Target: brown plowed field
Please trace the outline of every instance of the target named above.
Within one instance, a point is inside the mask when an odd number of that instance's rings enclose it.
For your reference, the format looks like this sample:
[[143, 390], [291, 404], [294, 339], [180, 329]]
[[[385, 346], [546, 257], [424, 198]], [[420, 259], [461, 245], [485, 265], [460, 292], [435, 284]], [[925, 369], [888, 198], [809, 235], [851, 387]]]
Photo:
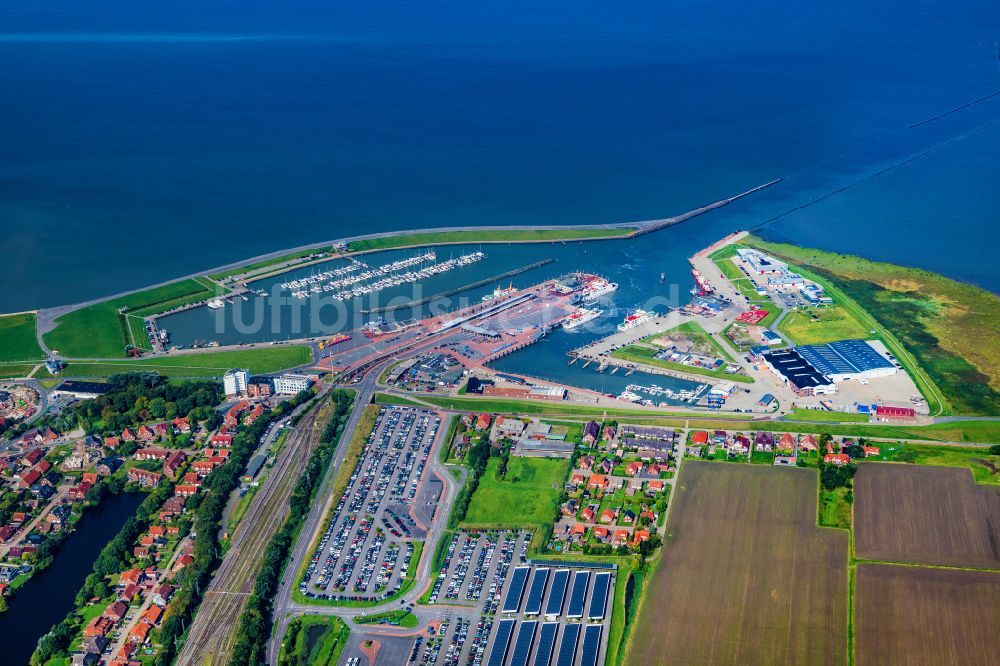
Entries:
[[1000, 573], [935, 569], [869, 564], [860, 564], [857, 569], [856, 588], [856, 649], [858, 666], [954, 664], [973, 665], [997, 664], [1000, 647]]
[[848, 660], [848, 533], [816, 527], [818, 483], [816, 470], [686, 461], [682, 468], [668, 525], [668, 535], [662, 558], [645, 594], [625, 664], [846, 664]]
[[855, 548], [858, 559], [989, 568], [1000, 568], [1000, 488], [976, 485], [971, 474], [965, 469], [894, 464], [865, 463], [859, 466], [855, 479]]

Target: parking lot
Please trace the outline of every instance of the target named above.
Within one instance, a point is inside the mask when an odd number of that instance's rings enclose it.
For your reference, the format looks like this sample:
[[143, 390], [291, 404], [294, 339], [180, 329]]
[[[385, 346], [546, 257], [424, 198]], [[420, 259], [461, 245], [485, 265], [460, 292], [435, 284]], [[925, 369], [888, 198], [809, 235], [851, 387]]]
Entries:
[[398, 406], [388, 406], [382, 408], [342, 497], [312, 559], [300, 589], [307, 597], [348, 601], [381, 601], [398, 592], [414, 553], [413, 541], [423, 539], [427, 533], [417, 525], [410, 513], [435, 439], [440, 428], [440, 419], [434, 411]]
[[415, 638], [407, 663], [479, 666], [593, 666], [603, 662], [615, 583], [614, 570], [577, 568], [570, 564], [528, 562], [526, 556], [531, 533], [519, 531], [476, 532], [464, 531], [457, 534], [448, 547], [441, 572], [431, 587], [430, 604], [449, 607], [433, 636]]

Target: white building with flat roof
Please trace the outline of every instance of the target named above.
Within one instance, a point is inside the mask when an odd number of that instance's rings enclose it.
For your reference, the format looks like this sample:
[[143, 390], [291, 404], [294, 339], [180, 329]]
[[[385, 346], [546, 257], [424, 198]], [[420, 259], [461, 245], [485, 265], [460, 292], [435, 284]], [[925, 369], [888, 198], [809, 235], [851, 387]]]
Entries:
[[306, 375], [289, 373], [274, 378], [274, 386], [276, 394], [296, 394], [309, 388], [310, 384], [310, 378]]
[[224, 390], [227, 397], [241, 395], [246, 393], [250, 374], [247, 369], [231, 369], [225, 373], [223, 378]]

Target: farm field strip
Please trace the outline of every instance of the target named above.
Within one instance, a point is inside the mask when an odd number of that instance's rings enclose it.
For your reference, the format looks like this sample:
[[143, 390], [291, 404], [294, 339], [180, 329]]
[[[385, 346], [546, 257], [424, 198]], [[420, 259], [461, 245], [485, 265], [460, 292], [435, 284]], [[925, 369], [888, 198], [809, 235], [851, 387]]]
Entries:
[[856, 663], [860, 666], [891, 664], [995, 664], [1000, 641], [1000, 572], [953, 571], [929, 568], [860, 564], [857, 569], [856, 616]]
[[646, 590], [625, 663], [848, 663], [848, 533], [816, 527], [817, 476], [813, 471], [687, 461], [681, 468], [663, 556]]
[[855, 553], [859, 559], [919, 564], [1000, 569], [1000, 488], [975, 484], [971, 472], [957, 468], [867, 463], [859, 466], [855, 479]]

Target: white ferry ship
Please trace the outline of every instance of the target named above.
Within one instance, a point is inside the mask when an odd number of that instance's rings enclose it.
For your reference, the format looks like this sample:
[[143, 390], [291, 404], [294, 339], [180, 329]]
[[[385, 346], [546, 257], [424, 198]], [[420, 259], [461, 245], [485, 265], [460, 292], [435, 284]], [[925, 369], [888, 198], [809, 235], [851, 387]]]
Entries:
[[652, 319], [654, 315], [641, 309], [637, 309], [627, 316], [625, 318], [617, 327], [618, 330], [624, 332], [646, 323]]
[[224, 307], [225, 303], [221, 298], [215, 298], [207, 301], [207, 306], [211, 309], [219, 309]]
[[599, 317], [603, 312], [602, 310], [596, 308], [592, 309], [580, 309], [567, 317], [562, 322], [563, 329], [571, 330], [583, 325]]
[[592, 302], [616, 291], [619, 287], [618, 283], [611, 282], [602, 278], [596, 278], [589, 283], [584, 290], [583, 299], [586, 302]]

